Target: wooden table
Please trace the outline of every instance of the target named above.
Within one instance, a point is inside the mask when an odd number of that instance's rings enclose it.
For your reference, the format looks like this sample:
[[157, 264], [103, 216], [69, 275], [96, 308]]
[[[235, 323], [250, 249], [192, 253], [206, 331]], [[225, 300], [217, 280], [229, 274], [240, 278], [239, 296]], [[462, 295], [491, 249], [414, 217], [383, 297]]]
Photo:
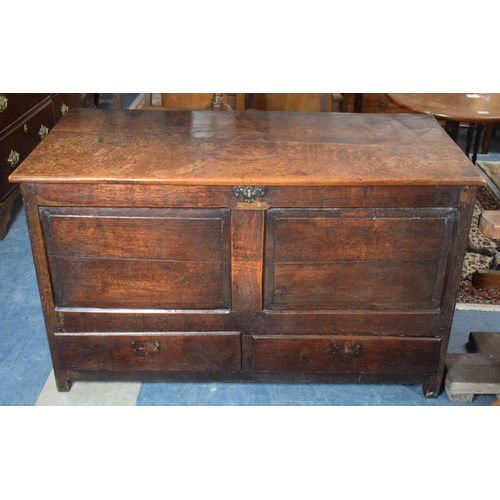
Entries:
[[[391, 93], [387, 97], [395, 104], [413, 112], [430, 114], [446, 121], [445, 128], [452, 138], [456, 141], [460, 123], [467, 123], [475, 127], [476, 134], [472, 156], [472, 163], [476, 162], [483, 126], [500, 122], [500, 94], [481, 94], [473, 93], [467, 94], [427, 93], [413, 94], [409, 93], [405, 94]], [[469, 131], [466, 150], [466, 154], [469, 155], [473, 128], [471, 127]]]
[[373, 115], [328, 113], [137, 111], [75, 110], [66, 116], [10, 178], [21, 183], [58, 390], [69, 390], [73, 380], [214, 380], [421, 383], [428, 398], [440, 393], [459, 277], [477, 190], [485, 181], [433, 117], [422, 115]]

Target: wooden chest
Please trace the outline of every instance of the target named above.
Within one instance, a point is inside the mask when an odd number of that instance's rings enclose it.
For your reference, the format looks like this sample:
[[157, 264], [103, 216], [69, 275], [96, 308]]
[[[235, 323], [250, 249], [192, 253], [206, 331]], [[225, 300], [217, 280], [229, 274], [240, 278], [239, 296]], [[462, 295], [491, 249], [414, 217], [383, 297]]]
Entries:
[[76, 110], [67, 114], [10, 179], [21, 183], [58, 390], [69, 390], [72, 380], [182, 380], [335, 381], [421, 383], [428, 398], [440, 392], [456, 293], [476, 192], [483, 183], [481, 175], [432, 117], [417, 115], [377, 115], [324, 113]]

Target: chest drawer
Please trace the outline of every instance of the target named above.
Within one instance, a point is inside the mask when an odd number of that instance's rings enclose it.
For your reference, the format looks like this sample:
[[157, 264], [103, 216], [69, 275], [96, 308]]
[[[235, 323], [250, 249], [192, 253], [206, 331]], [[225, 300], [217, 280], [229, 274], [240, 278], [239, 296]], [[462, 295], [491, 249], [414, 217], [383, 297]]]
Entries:
[[21, 94], [4, 94], [0, 95], [0, 134], [15, 121], [27, 113], [33, 108], [44, 100], [49, 98], [51, 94], [33, 93], [23, 93]]
[[15, 185], [8, 182], [8, 177], [13, 171], [27, 156], [34, 148], [47, 134], [54, 124], [54, 117], [52, 103], [48, 103], [37, 114], [32, 116], [25, 122], [21, 122], [19, 126], [0, 141], [0, 199], [12, 189]]
[[372, 336], [302, 335], [272, 335], [268, 336], [253, 336], [254, 369], [256, 373], [334, 374], [399, 375], [397, 376], [431, 375], [435, 372], [439, 357], [441, 342], [440, 338]]
[[239, 332], [194, 332], [144, 333], [108, 334], [102, 333], [69, 333], [55, 335], [61, 366], [68, 370], [97, 371], [105, 370], [110, 371], [175, 372], [188, 371], [192, 372], [213, 371], [239, 371], [241, 367], [241, 344]]

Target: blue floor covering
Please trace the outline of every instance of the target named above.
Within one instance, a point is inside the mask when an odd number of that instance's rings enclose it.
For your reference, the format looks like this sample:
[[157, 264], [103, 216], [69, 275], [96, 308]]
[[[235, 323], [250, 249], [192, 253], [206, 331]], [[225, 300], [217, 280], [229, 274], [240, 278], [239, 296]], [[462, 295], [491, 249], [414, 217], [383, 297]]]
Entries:
[[[0, 241], [0, 406], [34, 406], [51, 370], [51, 364], [24, 213], [22, 206], [17, 206], [9, 232], [5, 239]], [[352, 406], [367, 405], [376, 406], [432, 406], [461, 405], [450, 401], [445, 392], [435, 399], [424, 399], [419, 385], [347, 384], [278, 384], [248, 383], [142, 383], [136, 405], [141, 406], [154, 406], [271, 405], [321, 405]], [[468, 333], [472, 331], [498, 331], [500, 327], [500, 312], [470, 311], [456, 311], [449, 352], [463, 352]], [[493, 401], [494, 395], [477, 396], [470, 405], [487, 405]]]

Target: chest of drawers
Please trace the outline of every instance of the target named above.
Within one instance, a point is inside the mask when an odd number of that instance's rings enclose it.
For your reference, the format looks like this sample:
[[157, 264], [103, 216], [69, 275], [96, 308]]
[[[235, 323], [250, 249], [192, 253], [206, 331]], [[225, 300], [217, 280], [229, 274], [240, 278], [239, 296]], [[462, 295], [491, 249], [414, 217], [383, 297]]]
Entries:
[[47, 135], [54, 125], [71, 107], [89, 107], [93, 101], [93, 94], [54, 94], [32, 93], [9, 93], [0, 95], [0, 240], [6, 235], [14, 203], [19, 196], [19, 190], [17, 184], [8, 182], [9, 175], [17, 168], [40, 141]]
[[397, 382], [422, 384], [425, 396], [436, 396], [440, 391], [460, 272], [476, 191], [484, 182], [478, 172], [432, 117], [416, 115], [375, 115], [327, 113], [108, 111], [79, 110], [68, 113], [14, 174], [11, 180], [21, 183], [58, 390], [69, 390], [72, 380], [205, 380]]

